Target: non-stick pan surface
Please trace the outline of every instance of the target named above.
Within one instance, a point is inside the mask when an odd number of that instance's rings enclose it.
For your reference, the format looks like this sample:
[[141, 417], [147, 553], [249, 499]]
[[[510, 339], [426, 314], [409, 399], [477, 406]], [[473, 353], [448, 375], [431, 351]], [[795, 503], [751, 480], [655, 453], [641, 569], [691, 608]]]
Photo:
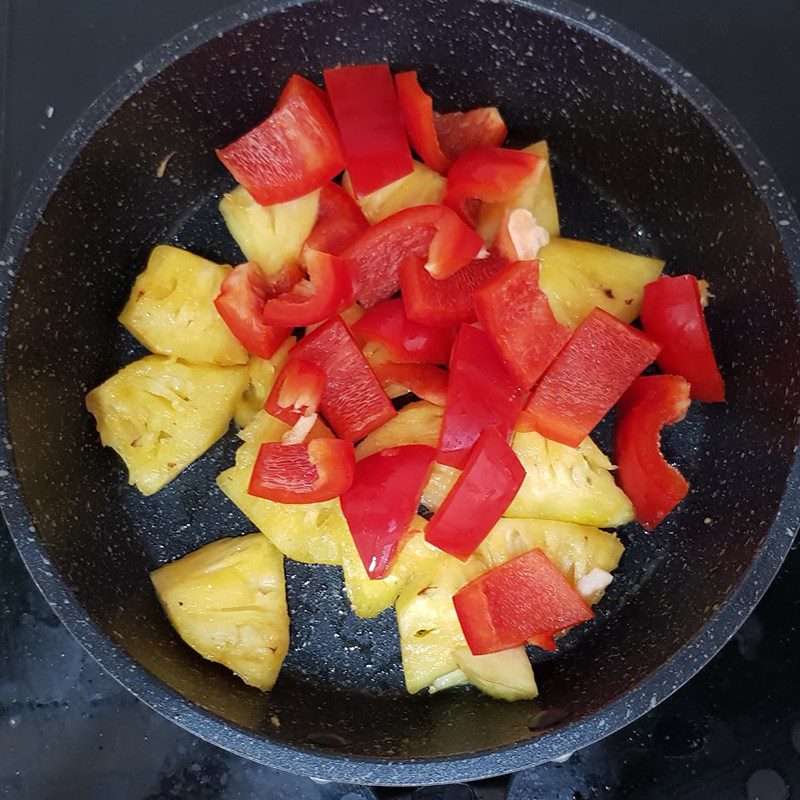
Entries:
[[[55, 152], [15, 221], [2, 255], [5, 406], [2, 505], [13, 536], [38, 585], [66, 625], [102, 665], [140, 698], [198, 735], [253, 759], [299, 773], [365, 783], [432, 783], [475, 778], [530, 766], [583, 746], [644, 713], [697, 671], [729, 637], [759, 598], [787, 552], [798, 524], [798, 393], [800, 325], [796, 290], [800, 252], [797, 220], [765, 163], [736, 122], [701, 86], [648, 44], [593, 14], [564, 3], [324, 0], [302, 4], [252, 2], [207, 21], [144, 60], [97, 101]], [[212, 540], [253, 529], [214, 485], [214, 476], [231, 462], [236, 443], [232, 433], [157, 496], [145, 499], [129, 486], [117, 457], [101, 447], [82, 402], [85, 392], [142, 352], [114, 320], [153, 243], [172, 242], [225, 262], [240, 259], [214, 207], [231, 180], [212, 152], [266, 116], [285, 80], [294, 70], [315, 78], [326, 65], [379, 60], [417, 68], [443, 110], [498, 103], [519, 144], [546, 136], [556, 157], [555, 174], [564, 234], [666, 257], [671, 273], [692, 272], [709, 278], [715, 298], [707, 314], [730, 396], [726, 406], [692, 406], [687, 422], [665, 433], [664, 448], [694, 486], [688, 500], [653, 534], [624, 530], [628, 553], [595, 622], [565, 639], [557, 654], [536, 666], [543, 697], [535, 703], [502, 704], [467, 690], [414, 698], [404, 694], [393, 614], [361, 622], [349, 612], [338, 569], [287, 563], [293, 646], [275, 691], [264, 696], [183, 646], [164, 618], [147, 580], [150, 569]], [[160, 161], [174, 151], [164, 178], [155, 177]]]

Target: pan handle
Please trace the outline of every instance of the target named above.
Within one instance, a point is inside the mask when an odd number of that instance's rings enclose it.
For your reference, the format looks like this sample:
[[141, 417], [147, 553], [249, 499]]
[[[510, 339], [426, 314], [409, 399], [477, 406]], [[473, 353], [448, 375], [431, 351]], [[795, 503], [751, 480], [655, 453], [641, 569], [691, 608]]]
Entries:
[[442, 785], [417, 788], [413, 787], [373, 787], [373, 791], [377, 800], [507, 800], [512, 775], [508, 775], [467, 784]]

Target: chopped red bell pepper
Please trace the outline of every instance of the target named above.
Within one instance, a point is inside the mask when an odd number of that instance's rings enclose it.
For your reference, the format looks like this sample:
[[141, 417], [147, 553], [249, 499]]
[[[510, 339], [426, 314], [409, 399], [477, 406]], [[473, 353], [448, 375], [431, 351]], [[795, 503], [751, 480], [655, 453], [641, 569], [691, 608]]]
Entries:
[[262, 319], [269, 325], [282, 326], [290, 328], [318, 323], [330, 317], [341, 309], [353, 304], [353, 292], [349, 266], [345, 259], [305, 247], [302, 252], [301, 260], [308, 270], [309, 279], [298, 282], [291, 291], [267, 300], [262, 313]]
[[413, 256], [408, 257], [399, 264], [399, 279], [405, 311], [409, 319], [432, 326], [452, 327], [465, 322], [474, 322], [477, 318], [474, 302], [474, 291], [499, 272], [508, 263], [502, 257], [491, 255], [484, 259], [474, 260], [443, 281], [434, 279], [424, 267], [424, 261]]
[[342, 495], [352, 485], [355, 467], [355, 456], [352, 442], [335, 439], [313, 439], [307, 443], [286, 445], [275, 442], [268, 442], [261, 445], [254, 465], [248, 490], [249, 494], [276, 502], [288, 504], [305, 504], [326, 501]]
[[527, 641], [552, 643], [552, 634], [593, 618], [592, 610], [557, 568], [551, 563], [540, 549], [536, 548], [485, 573], [462, 588], [452, 599], [467, 643], [473, 654], [478, 655], [496, 652], [522, 645]]
[[452, 467], [463, 468], [467, 462], [470, 451], [482, 432], [489, 428], [495, 428], [500, 436], [507, 439], [519, 414], [523, 400], [523, 395], [514, 378], [505, 367], [486, 332], [470, 325], [462, 325], [453, 348], [445, 409], [438, 447], [437, 461]]
[[395, 80], [397, 95], [407, 133], [413, 147], [428, 167], [442, 174], [447, 172], [450, 162], [440, 147], [435, 123], [432, 98], [421, 88], [416, 70], [397, 74]]
[[535, 389], [517, 424], [518, 430], [526, 431], [535, 430], [545, 437], [573, 447], [578, 446], [646, 366], [654, 361], [659, 351], [658, 345], [639, 331], [599, 308], [595, 308], [581, 324], [550, 366]]
[[427, 527], [425, 537], [429, 543], [463, 561], [467, 560], [497, 522], [513, 500], [525, 477], [526, 472], [505, 438], [495, 428], [488, 428], [482, 432], [471, 451], [461, 474]]
[[363, 197], [410, 173], [414, 167], [390, 70], [387, 64], [357, 65], [324, 70], [324, 79], [341, 137], [349, 174], [357, 197]]
[[615, 454], [620, 485], [633, 504], [637, 520], [648, 530], [655, 528], [687, 494], [689, 485], [679, 471], [665, 460], [660, 449], [660, 432], [663, 427], [678, 422], [684, 418], [690, 404], [690, 385], [683, 377], [671, 375], [654, 375], [637, 378], [619, 402], [615, 440]]
[[326, 183], [320, 191], [317, 221], [305, 243], [309, 248], [334, 255], [339, 255], [359, 237], [370, 225], [360, 209], [353, 199], [342, 187], [335, 183]]
[[315, 414], [319, 409], [321, 399], [325, 384], [325, 375], [322, 369], [300, 358], [292, 358], [286, 364], [275, 382], [265, 403], [265, 410], [273, 416], [292, 426], [300, 416]]
[[321, 102], [332, 119], [333, 113], [326, 92], [315, 84], [303, 77], [297, 74], [293, 74], [285, 86], [276, 104], [276, 109], [281, 107], [294, 97], [301, 97], [305, 99], [311, 96]]
[[258, 265], [252, 262], [247, 262], [234, 268], [222, 283], [220, 293], [214, 302], [218, 312], [238, 341], [251, 353], [265, 359], [271, 358], [290, 333], [291, 327], [276, 327], [263, 322], [262, 313], [265, 303], [278, 293], [274, 284], [264, 276]]
[[343, 320], [337, 315], [303, 338], [290, 350], [290, 357], [297, 357], [314, 364], [325, 372], [326, 380], [320, 407], [321, 412], [339, 437], [352, 441], [359, 440], [393, 417], [396, 411]]
[[456, 334], [456, 329], [430, 326], [410, 320], [406, 317], [402, 299], [397, 298], [384, 301], [370, 309], [353, 325], [352, 329], [357, 338], [364, 341], [377, 341], [385, 347], [395, 362], [412, 363], [447, 364]]
[[681, 375], [690, 382], [692, 398], [702, 402], [723, 402], [725, 398], [725, 388], [713, 351], [702, 307], [697, 279], [690, 274], [676, 277], [664, 276], [645, 286], [641, 314], [641, 322], [646, 333], [662, 347], [657, 362], [664, 372]]
[[451, 274], [474, 259], [484, 247], [481, 237], [458, 218], [452, 210], [440, 205], [425, 205], [405, 209], [388, 217], [366, 230], [342, 255], [355, 263], [357, 298], [364, 307], [370, 307], [396, 293], [399, 287], [398, 271], [401, 262], [410, 254], [424, 261], [428, 270], [438, 276]]
[[467, 151], [476, 147], [500, 147], [507, 137], [507, 127], [497, 107], [484, 107], [464, 112], [434, 113], [434, 124], [441, 149], [448, 160], [454, 161]]
[[501, 357], [523, 390], [529, 390], [539, 378], [569, 339], [572, 331], [557, 322], [550, 307], [549, 300], [539, 286], [539, 261], [520, 261], [512, 263], [474, 292], [474, 303], [479, 321], [488, 334]]
[[428, 480], [435, 455], [434, 448], [424, 445], [405, 445], [382, 450], [367, 457], [357, 463], [351, 488], [341, 496], [341, 507], [360, 557], [370, 579], [383, 579], [391, 569], [400, 541], [406, 532], [418, 507], [423, 489]]
[[422, 399], [441, 407], [445, 407], [447, 394], [448, 376], [447, 371], [430, 364], [415, 364], [386, 362], [373, 365], [374, 372], [383, 385], [394, 384], [401, 386]]
[[292, 97], [276, 110], [262, 123], [225, 148], [216, 151], [217, 155], [238, 182], [243, 185], [257, 202], [264, 205], [286, 202], [309, 193], [325, 184], [344, 169], [344, 159], [337, 130], [322, 102], [308, 92], [303, 96]]

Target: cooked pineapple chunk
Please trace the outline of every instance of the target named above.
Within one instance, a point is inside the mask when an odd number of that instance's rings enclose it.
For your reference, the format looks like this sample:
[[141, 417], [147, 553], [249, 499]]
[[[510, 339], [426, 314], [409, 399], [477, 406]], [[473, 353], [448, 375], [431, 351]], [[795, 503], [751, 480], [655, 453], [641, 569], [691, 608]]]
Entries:
[[438, 440], [444, 409], [426, 401], [421, 400], [409, 404], [400, 410], [396, 416], [367, 436], [356, 448], [356, 459], [360, 460], [379, 451], [396, 446], [411, 444], [423, 444], [436, 447]]
[[147, 496], [157, 492], [217, 441], [228, 429], [236, 401], [246, 386], [247, 371], [246, 367], [223, 367], [174, 361], [162, 356], [152, 355], [128, 365], [87, 395], [86, 407], [95, 417], [102, 444], [111, 447], [122, 457], [129, 471], [130, 482]]
[[219, 205], [220, 211], [231, 234], [247, 260], [258, 263], [267, 275], [273, 275], [287, 263], [296, 263], [301, 250], [317, 219], [319, 200], [319, 190], [288, 202], [267, 206], [260, 206], [242, 186], [237, 186], [233, 191], [223, 196]]
[[157, 594], [172, 624], [183, 640], [205, 658], [228, 667], [246, 683], [265, 691], [273, 687], [288, 649], [289, 639], [289, 618], [286, 599], [282, 556], [260, 533], [219, 540], [154, 571], [151, 578]]
[[438, 463], [434, 463], [428, 482], [423, 491], [421, 501], [424, 506], [431, 511], [437, 511], [447, 495], [453, 487], [461, 473], [459, 469]]
[[146, 347], [154, 353], [199, 363], [209, 363], [225, 366], [247, 364], [248, 352], [240, 345], [216, 310], [214, 303], [221, 285], [231, 268], [217, 264], [175, 247], [161, 245], [154, 248], [145, 269], [136, 279], [130, 297], [119, 317], [121, 324]]
[[266, 360], [254, 355], [250, 357], [249, 368], [249, 381], [235, 408], [234, 420], [238, 426], [245, 427], [264, 406], [267, 398], [279, 374], [288, 360], [288, 352], [297, 340], [290, 336], [281, 346], [271, 359]]
[[540, 284], [558, 321], [572, 328], [577, 327], [595, 306], [599, 307], [628, 323], [634, 320], [640, 312], [644, 286], [660, 277], [665, 262], [659, 259], [626, 253], [603, 245], [555, 237], [539, 252], [540, 266]]
[[219, 487], [278, 549], [289, 558], [306, 563], [340, 564], [340, 541], [349, 533], [338, 499], [320, 503], [289, 505], [251, 496], [247, 491], [254, 462], [261, 442], [278, 441], [290, 427], [262, 410], [238, 435], [245, 441], [236, 452], [236, 464], [216, 477]]
[[523, 433], [517, 432], [514, 436], [512, 446], [526, 472], [526, 476], [516, 496], [505, 513], [505, 517], [536, 518], [558, 520], [602, 527], [613, 527], [629, 522], [634, 518], [631, 502], [615, 483], [611, 472], [613, 465], [588, 436], [576, 449], [544, 438], [536, 432]]
[[539, 694], [531, 665], [524, 646], [490, 654], [477, 656], [472, 654], [467, 646], [453, 651], [456, 661], [469, 682], [485, 693], [495, 698], [510, 701], [533, 699]]
[[546, 229], [552, 238], [560, 235], [560, 229], [555, 192], [549, 160], [549, 153], [546, 141], [539, 141], [522, 150], [547, 159], [548, 163], [539, 181], [521, 191], [519, 195], [504, 203], [483, 203], [479, 213], [477, 228], [488, 245], [494, 241], [504, 213], [506, 209], [523, 208], [531, 211], [538, 224]]
[[[364, 197], [357, 200], [365, 216], [372, 225], [383, 219], [404, 209], [416, 206], [441, 203], [445, 194], [446, 182], [444, 178], [426, 166], [415, 161], [411, 173]], [[345, 172], [342, 179], [342, 186], [353, 197], [354, 193], [349, 174]]]

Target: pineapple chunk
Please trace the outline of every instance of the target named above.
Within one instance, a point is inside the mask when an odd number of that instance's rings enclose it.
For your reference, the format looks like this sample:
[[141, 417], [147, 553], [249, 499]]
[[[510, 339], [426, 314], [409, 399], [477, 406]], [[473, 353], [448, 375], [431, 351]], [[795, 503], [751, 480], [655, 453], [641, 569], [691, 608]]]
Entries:
[[279, 440], [290, 427], [262, 410], [238, 435], [245, 441], [236, 452], [236, 464], [216, 477], [218, 486], [283, 554], [294, 560], [306, 563], [340, 564], [340, 543], [349, 532], [338, 499], [312, 504], [284, 504], [251, 496], [247, 491], [254, 462], [261, 443]]
[[237, 186], [233, 191], [223, 196], [218, 206], [229, 231], [248, 261], [256, 262], [268, 276], [275, 275], [286, 263], [293, 263], [298, 260], [302, 247], [316, 223], [319, 203], [319, 190], [288, 202], [267, 206], [260, 206], [242, 186]]
[[514, 701], [526, 699], [534, 699], [539, 695], [532, 667], [524, 646], [511, 649], [491, 654], [477, 656], [472, 654], [468, 647], [458, 649], [454, 651], [454, 657], [460, 669], [471, 684], [490, 696], [508, 701]]
[[550, 519], [602, 527], [615, 527], [633, 520], [633, 508], [628, 498], [615, 483], [611, 472], [613, 465], [588, 436], [576, 449], [544, 438], [536, 432], [516, 432], [511, 446], [525, 470], [526, 476], [516, 496], [504, 514], [505, 517]]
[[288, 649], [289, 639], [289, 624], [282, 556], [261, 534], [255, 533], [244, 536], [219, 540], [152, 572], [151, 579], [169, 620], [184, 641], [205, 658], [228, 667], [246, 683], [267, 692], [273, 687]]
[[434, 447], [437, 446], [444, 409], [426, 401], [421, 400], [409, 404], [400, 410], [397, 415], [368, 435], [356, 448], [356, 459], [360, 460], [379, 451], [396, 446], [411, 444], [422, 444]]
[[130, 481], [146, 496], [157, 492], [217, 441], [228, 429], [236, 402], [247, 382], [247, 369], [243, 367], [224, 367], [184, 363], [156, 355], [150, 355], [125, 367], [86, 396], [86, 407], [95, 417], [102, 444], [112, 448], [121, 456], [129, 471]]
[[434, 463], [428, 482], [423, 491], [421, 501], [424, 506], [431, 511], [437, 511], [461, 474], [461, 470], [450, 466]]
[[595, 306], [600, 307], [628, 324], [640, 314], [644, 285], [658, 279], [665, 264], [659, 259], [626, 253], [603, 245], [555, 237], [539, 251], [540, 267], [540, 287], [547, 296], [554, 314], [559, 322], [573, 328], [577, 327]]
[[266, 360], [254, 355], [250, 357], [249, 368], [249, 382], [235, 408], [234, 421], [241, 427], [245, 427], [264, 406], [267, 398], [279, 374], [287, 362], [289, 351], [296, 341], [295, 337], [290, 336], [281, 346], [271, 359]]
[[524, 189], [514, 198], [504, 203], [483, 203], [480, 209], [476, 228], [488, 245], [493, 244], [506, 209], [523, 208], [531, 211], [538, 224], [547, 230], [551, 237], [560, 236], [560, 227], [555, 192], [549, 160], [549, 153], [546, 141], [541, 141], [524, 148], [522, 152], [529, 152], [546, 159], [548, 163], [539, 181]]
[[[372, 225], [408, 207], [441, 203], [444, 197], [447, 181], [440, 175], [423, 164], [415, 161], [411, 173], [364, 197], [356, 200], [365, 216]], [[349, 174], [345, 172], [342, 179], [342, 186], [351, 196], [355, 196]]]
[[214, 303], [222, 283], [232, 268], [219, 265], [176, 247], [161, 245], [154, 248], [145, 269], [136, 279], [130, 297], [119, 317], [121, 324], [146, 347], [154, 353], [200, 363], [209, 363], [226, 366], [247, 364], [248, 352], [240, 345], [216, 310]]

